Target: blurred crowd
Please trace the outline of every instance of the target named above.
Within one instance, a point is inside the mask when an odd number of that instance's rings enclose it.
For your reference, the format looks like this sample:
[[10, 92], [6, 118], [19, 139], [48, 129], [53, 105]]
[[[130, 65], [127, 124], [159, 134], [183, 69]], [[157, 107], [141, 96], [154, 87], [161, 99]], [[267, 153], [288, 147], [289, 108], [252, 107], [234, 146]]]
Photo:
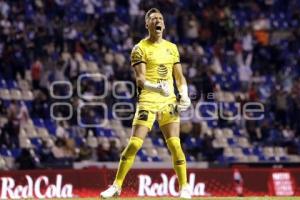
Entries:
[[[221, 0], [50, 0], [18, 0], [12, 1], [0, 0], [0, 80], [19, 82], [19, 88], [27, 84], [27, 89], [33, 93], [32, 103], [27, 104], [17, 101], [6, 102], [0, 97], [0, 117], [7, 119], [1, 124], [0, 141], [1, 148], [19, 149], [21, 129], [28, 119], [50, 119], [50, 105], [56, 102], [67, 102], [76, 108], [84, 101], [77, 96], [77, 80], [80, 74], [89, 73], [101, 73], [112, 83], [118, 80], [134, 81], [134, 74], [129, 60], [132, 47], [147, 34], [144, 24], [144, 14], [150, 7], [156, 7], [163, 13], [166, 26], [164, 38], [177, 44], [184, 73], [188, 81], [190, 94], [193, 102], [204, 101], [233, 101], [242, 103], [251, 102], [261, 102], [265, 107], [264, 119], [257, 121], [238, 120], [233, 122], [219, 120], [214, 128], [227, 128], [245, 130], [240, 134], [249, 139], [251, 144], [268, 145], [288, 147], [288, 152], [298, 154], [300, 134], [300, 60], [300, 2], [296, 0], [251, 0], [247, 1]], [[126, 140], [105, 137], [95, 128], [83, 128], [78, 124], [76, 110], [74, 110], [72, 118], [55, 123], [55, 139], [38, 141], [40, 147], [38, 152], [31, 149], [22, 148], [16, 161], [20, 169], [37, 167], [47, 162], [50, 166], [54, 161], [69, 162], [86, 160], [105, 161], [118, 161], [120, 153], [126, 144]], [[201, 138], [202, 144], [191, 149], [187, 144], [182, 144], [193, 160], [200, 160], [216, 161], [222, 153], [222, 148], [216, 147], [213, 142], [215, 138], [214, 132], [204, 130], [203, 124], [197, 120], [183, 121], [181, 129], [183, 142], [196, 138]], [[55, 99], [48, 93], [52, 81], [71, 81], [73, 97], [66, 100]], [[99, 88], [90, 85], [89, 81], [83, 81], [81, 89], [82, 95], [99, 94]], [[96, 114], [94, 108], [87, 108], [83, 111], [84, 119], [95, 122]], [[108, 96], [100, 101], [110, 105], [117, 100], [112, 97], [110, 86]], [[61, 107], [56, 114], [60, 116], [68, 116], [68, 111]], [[125, 129], [130, 128], [130, 119], [121, 122]], [[65, 95], [69, 92], [65, 88], [58, 88], [59, 95]], [[153, 137], [161, 137], [158, 130], [153, 128]], [[209, 94], [214, 94], [226, 94], [209, 99]], [[130, 90], [123, 87], [124, 93]]]

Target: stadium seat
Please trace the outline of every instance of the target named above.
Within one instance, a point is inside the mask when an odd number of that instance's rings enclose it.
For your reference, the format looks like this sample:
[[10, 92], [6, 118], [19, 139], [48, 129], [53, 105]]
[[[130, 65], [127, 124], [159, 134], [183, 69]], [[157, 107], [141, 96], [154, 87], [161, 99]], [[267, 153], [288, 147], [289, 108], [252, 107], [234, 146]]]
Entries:
[[191, 136], [187, 137], [184, 141], [184, 145], [186, 146], [186, 149], [195, 149], [193, 148], [197, 147], [197, 141], [195, 137], [192, 137]]
[[0, 98], [4, 100], [11, 100], [11, 98], [10, 93], [8, 89], [2, 89], [4, 88], [0, 89]]
[[98, 73], [99, 71], [98, 67], [96, 63], [92, 61], [88, 61], [87, 63], [86, 61], [87, 67], [87, 71], [90, 73]]
[[288, 160], [292, 162], [300, 162], [300, 156], [298, 155], [288, 155]]
[[244, 137], [239, 137], [237, 141], [238, 141], [238, 145], [241, 147], [246, 148], [244, 147], [249, 147], [250, 145], [248, 139]]
[[148, 149], [149, 148], [153, 148], [153, 144], [151, 138], [150, 137], [146, 137], [144, 140], [143, 146]]
[[264, 147], [263, 150], [264, 157], [265, 155], [268, 159], [270, 157], [274, 157], [274, 149], [271, 147]]
[[165, 147], [157, 147], [157, 149], [158, 155], [162, 156], [167, 155], [169, 155], [168, 149]]
[[146, 152], [147, 155], [151, 157], [155, 157], [159, 155], [156, 149], [157, 148], [145, 148]]
[[7, 157], [12, 156], [11, 150], [6, 148], [1, 148], [0, 151], [0, 155], [3, 156]]
[[49, 137], [49, 134], [47, 129], [43, 127], [38, 127], [36, 128], [37, 132], [37, 136], [43, 139], [45, 139]]
[[258, 162], [259, 160], [259, 158], [257, 156], [253, 155], [249, 155], [248, 157], [248, 161], [251, 162]]
[[89, 147], [94, 148], [96, 148], [98, 146], [98, 142], [97, 138], [93, 136], [89, 136], [87, 139], [87, 143]]
[[286, 152], [284, 148], [280, 147], [275, 147], [274, 150], [274, 155], [280, 157], [286, 156]]
[[32, 101], [34, 97], [33, 96], [32, 92], [28, 90], [22, 90], [22, 99], [26, 101]]
[[11, 156], [15, 159], [17, 159], [21, 154], [21, 149], [19, 148], [15, 148], [11, 150]]
[[0, 170], [6, 170], [7, 168], [6, 167], [6, 163], [5, 159], [1, 156], [0, 157]]
[[9, 80], [5, 83], [7, 83], [7, 88], [10, 89], [17, 89], [18, 87], [18, 85], [16, 81], [12, 80]]
[[241, 148], [235, 147], [237, 148], [232, 148], [233, 153], [235, 156], [239, 156], [244, 155]]
[[12, 157], [8, 156], [4, 156], [3, 159], [5, 160], [5, 164], [7, 169], [14, 169], [16, 167], [15, 163], [15, 159]]
[[162, 161], [167, 162], [171, 162], [172, 159], [170, 155], [161, 155], [163, 156], [159, 156], [161, 157]]
[[39, 118], [32, 118], [32, 119], [34, 126], [39, 127], [45, 127], [44, 120], [45, 119]]
[[164, 139], [160, 138], [154, 138], [152, 139], [153, 145], [160, 147], [165, 146]]
[[195, 162], [196, 161], [195, 157], [191, 155], [187, 155], [186, 157], [186, 161], [189, 162]]
[[228, 143], [226, 138], [222, 137], [221, 138], [217, 138], [216, 140], [218, 144], [217, 146], [220, 147], [225, 148], [223, 147], [228, 147]]
[[223, 132], [224, 137], [229, 138], [233, 138], [233, 131], [229, 128], [225, 128], [224, 127]]
[[241, 162], [248, 162], [249, 161], [247, 156], [241, 155], [237, 156], [236, 157], [236, 161]]
[[29, 139], [27, 138], [20, 138], [20, 147], [23, 148], [28, 149], [32, 148], [32, 145]]
[[227, 141], [229, 145], [233, 147], [234, 146], [236, 145], [236, 141], [235, 138], [228, 138]]
[[242, 150], [244, 155], [248, 155], [248, 156], [252, 154], [252, 149], [247, 147], [243, 147]]
[[18, 82], [18, 84], [19, 88], [23, 91], [29, 91], [30, 90], [30, 86], [28, 82], [28, 81], [20, 79]]
[[15, 89], [11, 89], [10, 92], [10, 96], [12, 100], [17, 100], [17, 101], [22, 99], [22, 95], [20, 91], [21, 90]]
[[[201, 117], [211, 117], [211, 112], [215, 111], [215, 105], [224, 110], [228, 116], [236, 116], [238, 109], [236, 103], [261, 102], [266, 109], [264, 120], [258, 120], [252, 128], [262, 133], [262, 137], [255, 141], [247, 132], [248, 124], [238, 120], [220, 120], [219, 114], [215, 113], [216, 119], [190, 120], [193, 127], [191, 134], [181, 134], [183, 147], [186, 151], [188, 161], [199, 161], [208, 142], [205, 135], [211, 136], [214, 150], [223, 155], [212, 161], [203, 156], [203, 160], [210, 162], [219, 161], [223, 163], [234, 162], [276, 162], [283, 161], [300, 162], [300, 143], [298, 139], [299, 128], [295, 116], [299, 116], [299, 109], [295, 109], [299, 84], [300, 70], [299, 61], [300, 53], [299, 44], [294, 32], [299, 29], [298, 1], [253, 1], [249, 4], [242, 1], [226, 2], [219, 7], [216, 2], [207, 0], [203, 2], [183, 0], [179, 1], [159, 1], [162, 7], [179, 7], [180, 12], [168, 13], [166, 17], [167, 24], [171, 24], [172, 29], [167, 28], [168, 38], [177, 45], [183, 62], [182, 68], [188, 82], [192, 103], [202, 94], [213, 93], [215, 98], [209, 99], [202, 97], [198, 101], [208, 101], [216, 104], [200, 106]], [[0, 169], [11, 167], [11, 161], [6, 161], [3, 157], [17, 158], [21, 148], [34, 149], [41, 147], [41, 141], [47, 141], [51, 147], [58, 137], [56, 133], [57, 127], [70, 138], [76, 142], [76, 149], [84, 144], [95, 149], [99, 145], [109, 145], [115, 141], [117, 148], [126, 146], [132, 134], [132, 128], [123, 127], [122, 121], [113, 118], [112, 109], [108, 109], [108, 122], [103, 127], [94, 129], [87, 134], [85, 128], [74, 125], [74, 118], [67, 120], [69, 127], [65, 128], [58, 126], [58, 122], [51, 119], [49, 106], [55, 102], [76, 102], [78, 90], [75, 78], [79, 75], [101, 73], [108, 79], [109, 93], [102, 101], [111, 106], [115, 101], [111, 94], [111, 86], [118, 80], [134, 81], [132, 71], [129, 67], [130, 50], [134, 46], [133, 42], [142, 35], [136, 32], [138, 27], [131, 29], [131, 25], [139, 25], [139, 23], [132, 23], [128, 6], [118, 2], [111, 8], [91, 0], [87, 2], [75, 0], [70, 4], [58, 5], [58, 1], [51, 1], [52, 8], [45, 13], [37, 12], [35, 1], [27, 0], [24, 12], [17, 14], [24, 15], [19, 18], [15, 12], [4, 12], [4, 21], [16, 25], [32, 21], [42, 16], [49, 28], [41, 31], [46, 35], [51, 35], [51, 41], [32, 43], [39, 35], [40, 28], [20, 31], [31, 37], [29, 41], [21, 37], [15, 42], [16, 48], [7, 48], [11, 43], [11, 38], [15, 38], [15, 31], [6, 31], [1, 51], [4, 56], [0, 71], [0, 135], [6, 130], [10, 112], [5, 111], [13, 109], [12, 102], [25, 103], [30, 117], [27, 123], [22, 120], [19, 135], [20, 149], [13, 144], [2, 144], [4, 150], [0, 152]], [[138, 153], [137, 160], [144, 161], [170, 161], [171, 158], [163, 136], [156, 133], [157, 122], [153, 131], [145, 139], [142, 150]], [[182, 34], [177, 33], [181, 18], [195, 18], [200, 23], [203, 17], [209, 20], [215, 12], [216, 7], [223, 20], [216, 20], [212, 23], [205, 23], [205, 33], [195, 38], [184, 30]], [[70, 99], [56, 99], [49, 95], [49, 87], [53, 81], [70, 81], [75, 92]], [[56, 22], [52, 16], [56, 16], [58, 7], [58, 14], [63, 13], [60, 23], [69, 25], [70, 33], [59, 26], [55, 33], [65, 32], [65, 37], [56, 38], [56, 34], [51, 33]], [[119, 96], [126, 97], [129, 91], [125, 83], [119, 85], [116, 92]], [[90, 81], [100, 81], [87, 76], [87, 85], [81, 85], [84, 92], [89, 92]], [[92, 18], [85, 8], [89, 3], [93, 4], [95, 14]], [[295, 134], [291, 137], [283, 138], [287, 126]], [[279, 112], [281, 104], [287, 107], [285, 119]], [[287, 95], [287, 102], [276, 98], [282, 91]], [[7, 3], [8, 11], [14, 11], [14, 4], [6, 0], [3, 7]], [[42, 105], [37, 98], [40, 94], [48, 97]], [[47, 7], [48, 1], [38, 1], [38, 7]], [[224, 23], [230, 25], [230, 31], [222, 31]], [[103, 84], [95, 84], [97, 93], [102, 89]], [[138, 13], [142, 13], [145, 6], [136, 6]], [[40, 58], [42, 69], [34, 69]], [[93, 119], [98, 122], [102, 116], [98, 113]], [[117, 101], [135, 103], [134, 97], [128, 100]], [[242, 65], [251, 67], [251, 71], [243, 70]], [[198, 124], [201, 124], [201, 133], [193, 133], [194, 130], [200, 131]], [[264, 134], [263, 128], [266, 124], [268, 133]], [[79, 97], [79, 101], [86, 104], [88, 102]], [[83, 27], [93, 24], [88, 31]], [[103, 22], [104, 26], [92, 27]], [[40, 107], [43, 113], [35, 113]], [[298, 154], [291, 156], [290, 150]], [[34, 80], [40, 78], [39, 85]], [[6, 147], [14, 146], [11, 150]], [[40, 153], [36, 150], [37, 158]], [[22, 1], [17, 7], [23, 5]], [[56, 69], [56, 65], [62, 66]], [[129, 3], [136, 3], [140, 0]]]
[[222, 130], [218, 128], [214, 128], [216, 129], [213, 129], [213, 131], [215, 138], [219, 139], [220, 138], [224, 138], [224, 136]]
[[0, 79], [0, 89], [6, 89], [7, 87], [6, 81], [4, 79]]
[[152, 157], [152, 161], [155, 162], [159, 162], [164, 161], [158, 156], [154, 156], [156, 157]]
[[7, 123], [8, 119], [5, 117], [0, 116], [0, 127], [2, 127]]
[[31, 127], [29, 126], [27, 130], [26, 128], [26, 133], [29, 138], [33, 138], [38, 137], [38, 135], [35, 127]]
[[38, 150], [42, 147], [42, 140], [40, 138], [34, 137], [36, 138], [31, 138], [30, 141], [33, 146]]
[[232, 149], [233, 148], [227, 147], [223, 149], [225, 150], [224, 151], [223, 155], [226, 157], [230, 157], [234, 155]]
[[235, 99], [234, 95], [230, 92], [224, 92], [223, 94], [224, 102], [234, 102], [235, 100]]
[[140, 157], [141, 159], [141, 161], [145, 162], [149, 162], [153, 161], [152, 157], [148, 156], [144, 156]]

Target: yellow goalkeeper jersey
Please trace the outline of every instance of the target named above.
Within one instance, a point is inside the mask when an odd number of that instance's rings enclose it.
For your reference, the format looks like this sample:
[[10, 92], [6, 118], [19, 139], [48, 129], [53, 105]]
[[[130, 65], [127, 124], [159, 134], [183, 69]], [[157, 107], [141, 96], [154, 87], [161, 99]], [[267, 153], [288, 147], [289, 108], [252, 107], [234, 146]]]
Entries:
[[138, 102], [161, 103], [176, 102], [176, 97], [174, 93], [173, 78], [173, 68], [174, 64], [180, 62], [178, 50], [176, 45], [168, 41], [164, 40], [159, 43], [152, 43], [149, 39], [145, 38], [135, 45], [131, 53], [131, 66], [135, 67], [134, 66], [140, 63], [146, 63], [146, 72], [145, 76], [148, 81], [153, 83], [157, 83], [162, 80], [168, 82], [171, 93], [168, 97], [166, 97], [156, 92], [155, 92], [140, 88], [138, 88]]

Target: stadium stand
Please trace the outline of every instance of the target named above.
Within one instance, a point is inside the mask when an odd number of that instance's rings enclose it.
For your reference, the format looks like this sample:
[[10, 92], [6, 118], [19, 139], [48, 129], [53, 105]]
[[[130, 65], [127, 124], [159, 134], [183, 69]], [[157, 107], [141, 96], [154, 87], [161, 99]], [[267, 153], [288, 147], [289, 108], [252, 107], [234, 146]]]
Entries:
[[[134, 76], [129, 61], [129, 54], [134, 44], [146, 34], [144, 27], [144, 12], [154, 6], [162, 10], [167, 28], [165, 38], [172, 41], [178, 45], [184, 72], [188, 80], [190, 95], [194, 105], [200, 102], [208, 102], [198, 110], [202, 117], [209, 117], [212, 110], [210, 102], [217, 102], [227, 119], [219, 118], [212, 120], [182, 120], [181, 137], [188, 161], [192, 162], [207, 161], [223, 165], [234, 162], [300, 162], [300, 142], [299, 138], [300, 130], [300, 3], [296, 0], [283, 1], [271, 0], [232, 1], [190, 0], [102, 0], [21, 0], [0, 0], [0, 169], [24, 169], [62, 167], [69, 167], [76, 161], [92, 160], [97, 161], [118, 161], [120, 153], [126, 144], [130, 135], [131, 120], [117, 120], [111, 110], [114, 103], [119, 102], [135, 103], [134, 98], [128, 98], [131, 88], [125, 85], [118, 88], [116, 92], [126, 99], [118, 99], [113, 95], [112, 86], [115, 81], [130, 81], [134, 84]], [[145, 141], [137, 159], [142, 162], [158, 162], [167, 161], [171, 159], [161, 134], [156, 125]], [[83, 78], [78, 89], [77, 81], [79, 76], [85, 74], [101, 74], [109, 81], [108, 94], [105, 98], [94, 101], [108, 106], [108, 121], [101, 127], [85, 127], [81, 124], [98, 124], [104, 122], [104, 109], [93, 106], [80, 106], [91, 102], [91, 95], [101, 95], [107, 86], [102, 82], [90, 77]], [[257, 120], [227, 120], [238, 112], [237, 105], [244, 105], [249, 102], [260, 102], [265, 110], [263, 119]], [[50, 85], [55, 81], [66, 81], [53, 87], [53, 94], [50, 93]], [[51, 116], [51, 107], [55, 116], [66, 120], [54, 120]], [[254, 113], [246, 113], [250, 116], [255, 117]], [[72, 105], [72, 113], [67, 105]], [[70, 95], [70, 98], [59, 98]], [[52, 107], [59, 102], [60, 106]], [[81, 123], [76, 118], [80, 116]], [[64, 83], [70, 82], [71, 86]], [[214, 94], [213, 98], [208, 96]]]

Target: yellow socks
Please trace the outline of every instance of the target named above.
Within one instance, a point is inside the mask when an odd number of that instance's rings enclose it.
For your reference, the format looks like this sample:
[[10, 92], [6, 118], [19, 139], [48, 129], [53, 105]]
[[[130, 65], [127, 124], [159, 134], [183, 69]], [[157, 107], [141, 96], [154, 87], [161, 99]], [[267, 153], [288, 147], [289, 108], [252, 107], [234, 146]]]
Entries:
[[173, 166], [177, 175], [179, 183], [180, 188], [185, 187], [183, 186], [187, 185], [187, 181], [186, 162], [185, 156], [184, 154], [181, 147], [180, 140], [178, 137], [171, 137], [166, 140], [167, 144], [168, 147], [171, 152], [172, 156]]
[[[133, 165], [136, 154], [141, 147], [142, 147], [143, 141], [143, 140], [137, 137], [131, 137], [131, 138], [127, 146], [123, 152], [122, 152], [120, 161], [118, 169], [114, 183], [115, 184], [121, 188], [126, 175], [132, 166]], [[178, 137], [170, 137], [170, 138], [166, 140], [167, 144], [168, 147], [172, 154], [173, 166], [177, 175], [179, 183], [180, 188], [188, 184], [187, 183], [186, 161], [186, 159], [181, 147], [180, 140]]]
[[131, 137], [129, 142], [127, 146], [123, 152], [122, 152], [120, 161], [114, 184], [116, 184], [121, 188], [126, 175], [132, 166], [133, 165], [136, 154], [141, 147], [142, 147], [143, 141], [143, 140], [137, 137]]

